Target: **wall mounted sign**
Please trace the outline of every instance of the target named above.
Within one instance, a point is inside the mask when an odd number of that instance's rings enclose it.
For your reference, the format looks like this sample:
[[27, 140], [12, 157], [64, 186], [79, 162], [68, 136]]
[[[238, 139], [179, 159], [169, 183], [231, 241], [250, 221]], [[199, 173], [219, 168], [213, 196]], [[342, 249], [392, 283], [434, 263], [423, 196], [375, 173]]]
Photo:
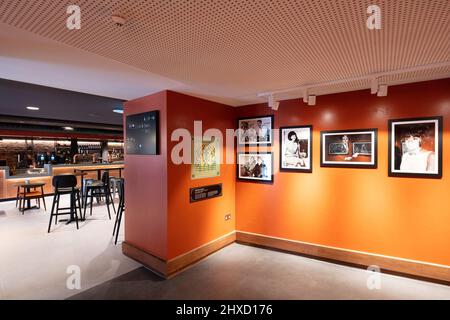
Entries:
[[273, 183], [273, 152], [249, 152], [247, 153], [238, 153], [237, 158], [237, 179], [243, 181], [260, 182]]
[[222, 196], [222, 184], [214, 184], [216, 185], [205, 186], [193, 188], [190, 189], [190, 202], [195, 202], [209, 199]]
[[192, 138], [192, 156], [191, 173], [191, 177], [193, 180], [196, 179], [208, 178], [220, 176], [220, 146], [219, 141], [214, 138], [216, 137], [211, 137], [211, 140], [199, 139], [199, 143], [196, 144]]
[[321, 167], [341, 167], [364, 168], [377, 168], [377, 129], [362, 129], [360, 130], [330, 131], [325, 131], [321, 132]]
[[305, 172], [312, 173], [312, 126], [296, 126], [294, 127], [280, 127], [280, 170], [284, 171]]
[[151, 155], [155, 155], [159, 154], [159, 111], [152, 111], [143, 113], [126, 116], [126, 137], [125, 146], [127, 154]]
[[237, 139], [239, 145], [247, 145], [251, 146], [262, 145], [271, 146], [273, 138], [274, 118], [273, 116], [261, 116], [261, 117], [238, 119], [238, 130]]
[[431, 117], [429, 118], [421, 118], [407, 119], [389, 120], [389, 176], [427, 178], [442, 178], [442, 155], [443, 117]]

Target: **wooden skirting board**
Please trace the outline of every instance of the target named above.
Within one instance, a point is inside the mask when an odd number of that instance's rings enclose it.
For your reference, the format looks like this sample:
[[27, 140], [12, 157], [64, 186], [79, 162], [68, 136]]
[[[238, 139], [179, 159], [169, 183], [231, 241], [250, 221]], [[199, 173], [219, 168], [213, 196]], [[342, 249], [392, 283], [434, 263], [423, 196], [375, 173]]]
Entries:
[[429, 263], [387, 256], [380, 255], [357, 251], [319, 245], [263, 235], [239, 231], [236, 231], [236, 242], [243, 244], [257, 245], [265, 248], [281, 250], [314, 257], [366, 267], [371, 266], [376, 266], [383, 270], [434, 280], [436, 280], [450, 284], [450, 266]]
[[133, 246], [125, 242], [122, 245], [122, 250], [125, 255], [141, 263], [146, 267], [150, 269], [157, 274], [167, 279], [172, 277], [197, 262], [209, 255], [221, 249], [230, 244], [234, 243], [236, 239], [235, 233], [234, 231], [199, 247], [168, 261], [163, 260], [151, 254]]
[[434, 280], [450, 285], [450, 266], [429, 263], [381, 255], [314, 244], [240, 231], [236, 231], [223, 236], [186, 253], [168, 261], [163, 260], [151, 254], [124, 242], [122, 246], [123, 253], [128, 256], [139, 262], [157, 274], [166, 279], [170, 278], [183, 271], [190, 266], [216, 251], [217, 251], [234, 242], [237, 242], [241, 244], [254, 245], [270, 249], [275, 249], [322, 259], [333, 261], [339, 263], [345, 263], [363, 267], [376, 266], [382, 270], [418, 277]]

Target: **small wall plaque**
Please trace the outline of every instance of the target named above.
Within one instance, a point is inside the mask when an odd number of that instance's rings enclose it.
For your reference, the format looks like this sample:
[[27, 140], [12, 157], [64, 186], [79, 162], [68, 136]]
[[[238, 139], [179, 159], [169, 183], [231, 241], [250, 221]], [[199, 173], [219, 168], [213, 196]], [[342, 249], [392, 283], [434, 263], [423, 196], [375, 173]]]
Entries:
[[218, 197], [222, 196], [222, 184], [214, 184], [216, 185], [204, 186], [190, 189], [190, 202], [195, 202], [205, 200], [216, 197]]

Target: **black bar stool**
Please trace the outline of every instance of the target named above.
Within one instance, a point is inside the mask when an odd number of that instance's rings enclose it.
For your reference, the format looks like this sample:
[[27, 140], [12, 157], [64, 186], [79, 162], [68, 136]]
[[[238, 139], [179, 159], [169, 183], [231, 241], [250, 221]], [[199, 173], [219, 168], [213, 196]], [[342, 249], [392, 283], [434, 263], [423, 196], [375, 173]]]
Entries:
[[[52, 182], [54, 189], [54, 195], [49, 224], [48, 229], [48, 234], [50, 232], [53, 216], [55, 216], [55, 225], [57, 224], [59, 215], [70, 215], [70, 219], [67, 223], [73, 222], [75, 220], [77, 228], [79, 230], [77, 209], [78, 209], [81, 217], [81, 212], [80, 191], [77, 187], [77, 179], [75, 175], [59, 175], [53, 177]], [[70, 195], [70, 207], [59, 208], [61, 195]], [[70, 211], [63, 211], [68, 210]]]
[[105, 201], [107, 208], [110, 221], [111, 219], [111, 215], [109, 205], [112, 204], [114, 214], [116, 212], [113, 200], [111, 195], [111, 191], [109, 177], [109, 172], [105, 171], [102, 176], [102, 181], [96, 181], [86, 182], [86, 189], [84, 197], [84, 208], [83, 221], [86, 217], [86, 213], [87, 205], [88, 198], [90, 198], [90, 214], [92, 217], [92, 207], [95, 197], [99, 202], [105, 196]]
[[117, 187], [118, 187], [119, 199], [119, 203], [113, 231], [113, 237], [115, 234], [115, 244], [117, 244], [120, 227], [121, 222], [123, 213], [125, 209], [125, 198], [124, 179], [122, 178], [118, 178], [120, 179], [116, 179]]

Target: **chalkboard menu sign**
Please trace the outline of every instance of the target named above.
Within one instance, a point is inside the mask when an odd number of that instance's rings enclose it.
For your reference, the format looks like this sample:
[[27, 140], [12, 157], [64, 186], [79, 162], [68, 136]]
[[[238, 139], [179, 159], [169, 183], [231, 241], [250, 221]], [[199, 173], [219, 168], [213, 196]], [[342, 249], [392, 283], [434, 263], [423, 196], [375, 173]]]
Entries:
[[155, 155], [159, 154], [159, 111], [152, 111], [139, 114], [130, 115], [126, 117], [126, 150], [127, 154]]

